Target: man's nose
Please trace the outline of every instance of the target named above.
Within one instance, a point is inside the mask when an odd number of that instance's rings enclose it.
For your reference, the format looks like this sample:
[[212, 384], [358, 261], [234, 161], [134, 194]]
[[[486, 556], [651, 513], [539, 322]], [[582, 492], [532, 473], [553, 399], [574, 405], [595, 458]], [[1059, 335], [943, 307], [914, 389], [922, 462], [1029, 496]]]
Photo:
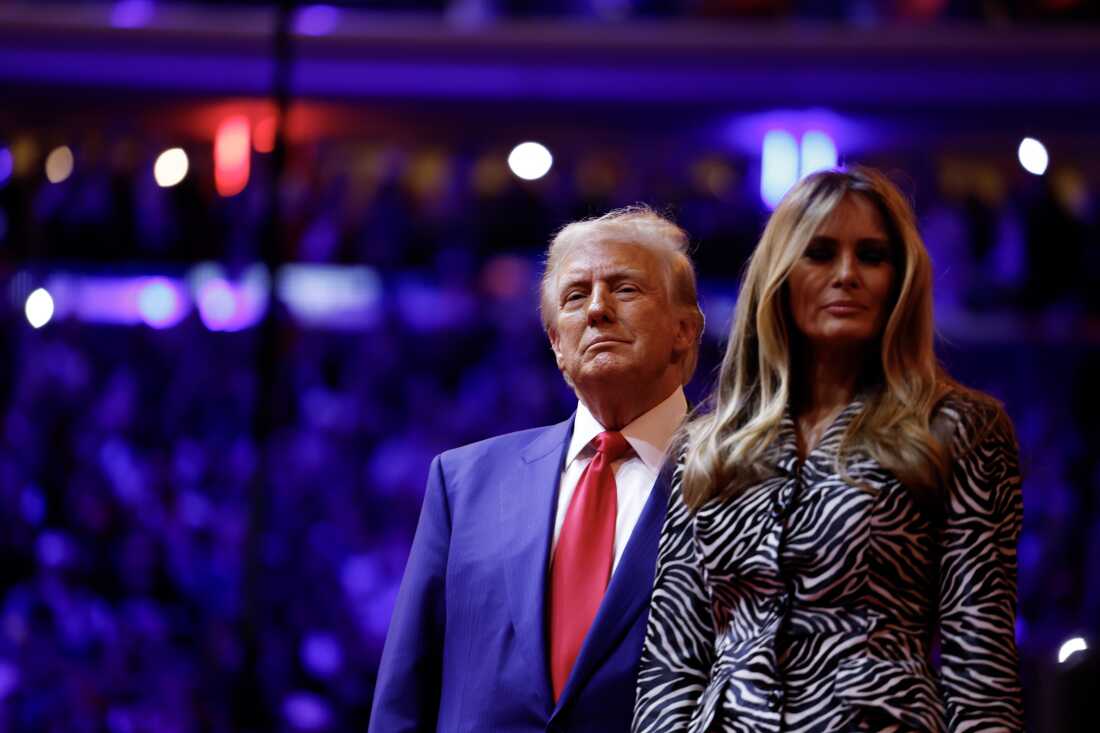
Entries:
[[614, 318], [614, 304], [612, 299], [610, 290], [602, 285], [597, 285], [593, 290], [588, 304], [587, 315], [589, 324], [592, 324], [612, 319]]

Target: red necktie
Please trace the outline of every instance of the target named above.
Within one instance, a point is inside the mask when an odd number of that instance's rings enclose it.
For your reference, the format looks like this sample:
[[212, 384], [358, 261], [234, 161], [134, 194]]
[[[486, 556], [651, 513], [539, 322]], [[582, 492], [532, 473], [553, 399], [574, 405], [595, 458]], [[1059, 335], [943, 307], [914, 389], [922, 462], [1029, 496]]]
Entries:
[[596, 453], [582, 474], [570, 502], [551, 563], [550, 611], [550, 658], [552, 682], [555, 701], [559, 699], [590, 627], [596, 615], [611, 576], [617, 508], [617, 494], [613, 465], [630, 447], [621, 433], [608, 431], [599, 434], [593, 441]]

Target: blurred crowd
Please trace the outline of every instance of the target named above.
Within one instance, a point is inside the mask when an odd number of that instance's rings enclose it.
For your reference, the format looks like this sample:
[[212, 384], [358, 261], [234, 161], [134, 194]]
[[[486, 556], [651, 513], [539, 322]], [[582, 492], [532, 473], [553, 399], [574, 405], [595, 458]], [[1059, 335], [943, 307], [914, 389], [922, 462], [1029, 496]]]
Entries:
[[[63, 319], [33, 331], [13, 306], [0, 314], [0, 465], [0, 731], [92, 732], [364, 731], [376, 665], [419, 509], [428, 463], [441, 450], [494, 434], [565, 419], [574, 404], [556, 369], [534, 310], [539, 252], [561, 223], [641, 199], [670, 212], [693, 234], [710, 322], [692, 398], [705, 394], [721, 351], [722, 311], [766, 215], [747, 162], [712, 153], [640, 170], [607, 152], [565, 156], [548, 178], [527, 184], [510, 175], [500, 151], [451, 152], [356, 146], [321, 147], [293, 153], [282, 186], [272, 192], [260, 154], [245, 193], [224, 200], [214, 194], [197, 153], [189, 176], [176, 188], [157, 188], [142, 153], [105, 145], [77, 148], [74, 173], [56, 185], [17, 170], [0, 187], [2, 274], [64, 266], [150, 271], [210, 257], [232, 266], [254, 261], [260, 239], [271, 235], [287, 260], [373, 265], [383, 284], [376, 317], [355, 331], [305, 329], [277, 309], [275, 358], [264, 358], [259, 329], [211, 334], [194, 315], [171, 329], [95, 326]], [[901, 160], [936, 265], [938, 307], [952, 318], [943, 358], [958, 377], [1003, 399], [1020, 435], [1025, 476], [1025, 527], [1020, 546], [1020, 638], [1026, 682], [1033, 683], [1067, 635], [1100, 632], [1100, 461], [1092, 445], [1100, 434], [1100, 396], [1090, 385], [1100, 366], [1097, 331], [1050, 336], [1044, 328], [989, 328], [1009, 316], [1014, 324], [1094, 322], [1100, 303], [1086, 273], [1095, 272], [1097, 216], [1085, 177], [1067, 168], [1038, 178], [971, 162]], [[256, 432], [259, 407], [272, 421]], [[281, 226], [266, 228], [274, 205]]]
[[[600, 21], [654, 18], [701, 18], [731, 21], [754, 20], [804, 22], [822, 21], [851, 23], [860, 25], [898, 23], [972, 23], [1001, 24], [1008, 23], [1096, 21], [1100, 16], [1095, 4], [1087, 0], [927, 0], [524, 0], [329, 0], [324, 3], [300, 2], [295, 4], [305, 7], [327, 6], [393, 13], [446, 14], [457, 19], [501, 20], [550, 17]], [[158, 0], [115, 0], [118, 6], [155, 6]], [[235, 0], [237, 5], [274, 5], [273, 0]], [[217, 0], [188, 0], [193, 5], [221, 5]], [[89, 4], [113, 4], [108, 0], [82, 0]], [[139, 7], [130, 7], [127, 12], [143, 12]], [[47, 0], [70, 3], [74, 0]]]
[[[714, 150], [640, 155], [629, 147], [562, 150], [548, 176], [524, 182], [509, 171], [507, 149], [455, 149], [374, 145], [355, 141], [294, 147], [277, 191], [271, 190], [271, 154], [255, 154], [250, 183], [243, 193], [225, 199], [215, 192], [209, 144], [187, 146], [191, 169], [180, 184], [161, 189], [153, 178], [153, 161], [159, 150], [136, 141], [93, 134], [72, 147], [75, 163], [66, 179], [51, 184], [41, 173], [49, 148], [22, 136], [0, 151], [9, 159], [7, 180], [0, 179], [0, 262], [13, 267], [20, 261], [105, 263], [136, 262], [170, 265], [215, 259], [238, 267], [259, 259], [260, 243], [270, 240], [282, 261], [370, 265], [383, 272], [417, 271], [444, 281], [473, 277], [489, 258], [504, 254], [537, 255], [561, 223], [643, 200], [667, 212], [691, 233], [702, 278], [725, 282], [735, 280], [769, 213], [759, 197], [759, 163]], [[1051, 308], [1071, 314], [1100, 313], [1100, 295], [1088, 274], [1100, 271], [1100, 210], [1095, 193], [1100, 182], [1086, 162], [1055, 165], [1043, 176], [1029, 175], [1012, 161], [917, 154], [859, 160], [892, 172], [915, 203], [936, 266], [938, 305], [953, 311], [1042, 313]]]

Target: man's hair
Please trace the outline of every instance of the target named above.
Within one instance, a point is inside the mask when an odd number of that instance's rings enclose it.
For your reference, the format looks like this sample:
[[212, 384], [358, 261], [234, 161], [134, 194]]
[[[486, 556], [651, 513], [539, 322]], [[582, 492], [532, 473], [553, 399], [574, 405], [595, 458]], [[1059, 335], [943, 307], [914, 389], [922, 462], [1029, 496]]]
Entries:
[[665, 267], [665, 292], [671, 304], [688, 309], [696, 325], [694, 346], [684, 358], [682, 383], [689, 382], [696, 368], [699, 343], [703, 330], [704, 318], [698, 304], [695, 268], [688, 253], [689, 242], [688, 235], [682, 228], [645, 205], [639, 204], [614, 210], [602, 216], [570, 223], [563, 227], [552, 240], [547, 251], [544, 270], [540, 285], [540, 315], [544, 329], [548, 332], [557, 313], [556, 283], [559, 270], [568, 253], [578, 244], [607, 243], [626, 243], [648, 248], [658, 254]]

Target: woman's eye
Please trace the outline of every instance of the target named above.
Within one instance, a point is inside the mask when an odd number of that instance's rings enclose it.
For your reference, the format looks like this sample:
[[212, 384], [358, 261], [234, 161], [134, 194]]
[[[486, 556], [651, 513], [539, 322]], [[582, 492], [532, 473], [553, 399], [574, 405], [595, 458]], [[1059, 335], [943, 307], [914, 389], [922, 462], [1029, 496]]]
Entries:
[[832, 252], [829, 248], [823, 247], [810, 247], [805, 251], [805, 256], [811, 260], [817, 262], [821, 262], [828, 261], [832, 256]]
[[889, 259], [888, 254], [886, 251], [879, 249], [869, 249], [867, 250], [862, 250], [859, 256], [862, 261], [873, 264], [881, 264]]

